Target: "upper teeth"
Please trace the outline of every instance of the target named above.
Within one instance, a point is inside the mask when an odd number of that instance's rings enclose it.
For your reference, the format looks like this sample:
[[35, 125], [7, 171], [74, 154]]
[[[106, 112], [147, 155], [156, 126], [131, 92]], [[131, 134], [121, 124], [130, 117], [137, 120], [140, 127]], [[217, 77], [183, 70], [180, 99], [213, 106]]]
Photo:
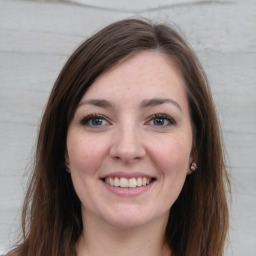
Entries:
[[147, 185], [150, 183], [152, 179], [144, 177], [134, 178], [132, 178], [128, 179], [123, 177], [120, 178], [116, 177], [107, 177], [109, 178], [105, 178], [105, 182], [110, 185], [113, 186], [127, 188], [133, 188]]

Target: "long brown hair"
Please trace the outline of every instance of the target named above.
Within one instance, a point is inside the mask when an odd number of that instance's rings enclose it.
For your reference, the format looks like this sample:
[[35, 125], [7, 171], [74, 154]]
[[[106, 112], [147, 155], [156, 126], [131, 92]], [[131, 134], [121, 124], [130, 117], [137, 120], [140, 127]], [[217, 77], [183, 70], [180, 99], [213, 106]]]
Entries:
[[210, 90], [206, 76], [197, 58], [189, 46], [175, 29], [163, 24], [151, 24], [151, 22], [139, 19], [127, 19], [109, 25], [85, 41], [70, 57], [56, 80], [43, 116], [39, 132], [33, 173], [24, 203], [22, 219], [23, 240], [17, 249], [18, 255], [35, 256], [65, 256], [76, 255], [75, 244], [84, 229], [81, 218], [81, 207], [80, 202], [74, 190], [70, 175], [65, 170], [65, 157], [67, 129], [79, 102], [86, 91], [96, 78], [127, 57], [140, 51], [149, 50], [158, 51], [176, 61], [185, 79], [187, 93], [194, 130], [194, 148], [192, 153], [196, 156], [199, 168], [192, 174], [187, 177], [183, 188], [178, 198], [171, 209], [168, 224], [166, 228], [166, 240], [176, 256], [222, 256], [228, 229], [228, 211], [225, 188], [229, 181], [225, 166], [221, 142], [220, 131]]

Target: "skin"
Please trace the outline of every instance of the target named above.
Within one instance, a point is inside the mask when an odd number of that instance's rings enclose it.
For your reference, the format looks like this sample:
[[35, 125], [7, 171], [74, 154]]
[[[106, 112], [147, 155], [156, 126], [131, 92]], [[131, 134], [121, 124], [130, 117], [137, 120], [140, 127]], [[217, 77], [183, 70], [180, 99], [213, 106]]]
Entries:
[[[191, 155], [192, 143], [192, 129], [184, 80], [174, 60], [155, 51], [143, 51], [131, 56], [99, 77], [86, 92], [81, 101], [68, 128], [66, 160], [70, 167], [71, 176], [77, 194], [81, 201], [83, 222], [85, 228], [82, 235], [77, 244], [77, 255], [155, 255], [171, 255], [171, 249], [165, 244], [164, 235], [170, 209], [180, 193], [187, 175], [190, 173], [189, 166], [193, 159]], [[146, 191], [134, 196], [128, 194], [122, 195], [116, 194], [110, 191], [102, 179], [114, 172], [130, 175], [138, 173], [142, 176], [152, 177], [154, 181]]]

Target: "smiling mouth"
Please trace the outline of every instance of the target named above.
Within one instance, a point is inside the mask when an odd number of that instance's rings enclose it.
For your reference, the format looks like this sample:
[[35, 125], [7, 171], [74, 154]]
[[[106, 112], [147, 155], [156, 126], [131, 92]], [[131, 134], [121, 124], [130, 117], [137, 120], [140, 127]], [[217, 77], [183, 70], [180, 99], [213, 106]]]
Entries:
[[150, 184], [156, 180], [155, 178], [140, 177], [136, 178], [129, 178], [129, 179], [122, 177], [121, 178], [115, 177], [110, 177], [102, 179], [105, 183], [113, 187], [128, 188], [135, 188], [149, 185]]

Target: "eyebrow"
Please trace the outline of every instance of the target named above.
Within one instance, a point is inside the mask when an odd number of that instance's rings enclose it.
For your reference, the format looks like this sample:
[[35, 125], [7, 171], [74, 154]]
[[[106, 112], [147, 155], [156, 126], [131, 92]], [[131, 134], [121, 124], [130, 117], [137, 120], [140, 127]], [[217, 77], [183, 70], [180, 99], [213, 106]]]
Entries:
[[92, 105], [97, 106], [103, 108], [108, 108], [113, 107], [113, 104], [106, 100], [102, 99], [88, 99], [90, 100], [81, 101], [83, 102], [79, 103], [79, 106], [84, 105]]
[[[140, 108], [145, 108], [152, 107], [164, 104], [166, 103], [170, 103], [177, 107], [181, 112], [182, 110], [180, 106], [177, 102], [172, 99], [168, 98], [151, 98], [153, 99], [149, 99], [143, 100], [140, 104]], [[77, 106], [86, 105], [92, 105], [97, 106], [103, 108], [110, 108], [114, 106], [112, 103], [106, 100], [102, 99], [90, 99], [83, 101]]]
[[156, 106], [166, 103], [170, 103], [177, 107], [180, 111], [182, 111], [181, 107], [177, 102], [172, 99], [168, 98], [153, 98], [151, 99], [147, 99], [142, 101], [140, 105], [142, 109], [143, 108], [144, 108]]

